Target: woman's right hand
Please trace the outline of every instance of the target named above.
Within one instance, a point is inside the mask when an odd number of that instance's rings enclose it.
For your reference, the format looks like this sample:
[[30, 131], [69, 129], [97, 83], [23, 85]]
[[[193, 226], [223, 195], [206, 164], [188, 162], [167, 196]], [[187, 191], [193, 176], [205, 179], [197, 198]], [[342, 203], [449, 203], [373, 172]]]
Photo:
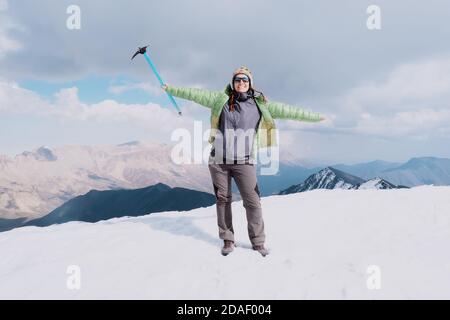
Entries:
[[161, 87], [165, 92], [168, 86], [167, 85], [167, 84], [163, 84]]

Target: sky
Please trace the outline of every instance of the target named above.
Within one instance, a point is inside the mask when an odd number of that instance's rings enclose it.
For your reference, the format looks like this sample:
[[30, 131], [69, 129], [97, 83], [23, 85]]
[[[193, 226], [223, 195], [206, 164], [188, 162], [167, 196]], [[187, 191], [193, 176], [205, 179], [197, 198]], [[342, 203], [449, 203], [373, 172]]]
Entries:
[[[420, 156], [450, 157], [450, 26], [450, 2], [443, 0], [417, 1], [367, 1], [363, 0], [325, 1], [189, 0], [185, 1], [97, 0], [39, 0], [39, 5], [30, 5], [30, 0], [0, 0], [0, 153], [11, 156], [40, 146], [115, 144], [136, 140], [170, 141], [171, 133], [178, 128], [194, 129], [194, 121], [203, 121], [205, 130], [209, 127], [209, 110], [188, 101], [177, 99], [184, 116], [179, 117], [143, 58], [129, 59], [138, 46], [149, 45], [149, 53], [163, 79], [173, 86], [194, 87], [222, 91], [230, 80], [233, 70], [242, 65], [249, 67], [254, 75], [254, 85], [270, 99], [321, 113], [327, 120], [320, 123], [308, 123], [289, 120], [276, 120], [280, 133], [280, 147], [302, 158], [324, 163], [353, 163], [376, 160], [403, 161]], [[80, 7], [80, 29], [69, 29], [66, 24], [71, 15], [67, 10], [71, 4]], [[366, 24], [373, 14], [367, 11], [370, 5], [377, 5], [380, 11], [380, 29], [370, 30]]]

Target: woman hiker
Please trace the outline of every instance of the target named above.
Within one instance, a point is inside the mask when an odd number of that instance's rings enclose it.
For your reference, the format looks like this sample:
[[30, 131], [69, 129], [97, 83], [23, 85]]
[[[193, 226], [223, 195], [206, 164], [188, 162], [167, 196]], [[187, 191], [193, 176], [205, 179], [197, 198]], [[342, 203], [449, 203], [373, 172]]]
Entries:
[[242, 66], [233, 72], [231, 83], [227, 85], [223, 92], [192, 88], [174, 87], [166, 84], [161, 87], [165, 90], [176, 97], [193, 101], [211, 109], [211, 133], [209, 139], [212, 147], [208, 165], [211, 176], [216, 198], [216, 208], [220, 239], [225, 240], [221, 253], [226, 256], [234, 250], [234, 235], [231, 205], [232, 200], [231, 185], [231, 177], [235, 181], [241, 195], [246, 212], [249, 236], [253, 249], [258, 251], [263, 257], [269, 253], [264, 244], [265, 240], [264, 225], [254, 162], [255, 154], [258, 147], [270, 147], [276, 145], [274, 136], [276, 127], [273, 119], [290, 119], [302, 121], [317, 122], [326, 119], [318, 113], [313, 113], [288, 105], [276, 102], [268, 101], [262, 92], [255, 90], [252, 73], [247, 67]]

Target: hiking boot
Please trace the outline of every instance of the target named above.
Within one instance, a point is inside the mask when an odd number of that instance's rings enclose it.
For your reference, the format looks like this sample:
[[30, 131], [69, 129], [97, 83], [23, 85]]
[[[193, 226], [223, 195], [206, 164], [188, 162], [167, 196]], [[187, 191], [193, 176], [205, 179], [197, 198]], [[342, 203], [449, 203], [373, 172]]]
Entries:
[[234, 242], [230, 240], [224, 240], [224, 245], [221, 251], [222, 255], [226, 256], [227, 255], [233, 251], [234, 247]]
[[253, 246], [253, 250], [256, 250], [257, 251], [264, 257], [269, 254], [269, 251], [263, 246], [265, 245], [255, 245], [257, 246]]

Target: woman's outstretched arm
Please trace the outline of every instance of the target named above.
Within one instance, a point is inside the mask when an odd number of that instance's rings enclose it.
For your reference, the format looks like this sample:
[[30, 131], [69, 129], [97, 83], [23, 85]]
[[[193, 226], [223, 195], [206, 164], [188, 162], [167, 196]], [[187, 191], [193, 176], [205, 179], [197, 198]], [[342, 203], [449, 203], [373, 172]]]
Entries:
[[194, 88], [176, 87], [166, 84], [162, 86], [163, 90], [167, 91], [167, 92], [176, 97], [192, 101], [197, 103], [208, 108], [211, 108], [218, 96], [219, 92], [216, 92], [203, 89]]
[[301, 121], [314, 122], [318, 122], [326, 119], [319, 113], [318, 113], [307, 110], [297, 107], [282, 103], [278, 102], [269, 101], [266, 103], [269, 111], [274, 119], [288, 119]]

